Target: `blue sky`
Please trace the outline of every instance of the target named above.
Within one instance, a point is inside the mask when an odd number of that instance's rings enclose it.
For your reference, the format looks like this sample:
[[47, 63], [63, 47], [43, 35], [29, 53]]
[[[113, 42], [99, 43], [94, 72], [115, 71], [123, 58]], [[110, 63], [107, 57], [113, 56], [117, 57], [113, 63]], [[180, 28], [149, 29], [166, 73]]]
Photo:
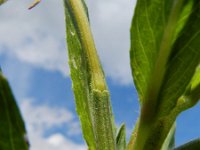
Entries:
[[[64, 20], [62, 4], [62, 0], [57, 1], [53, 0], [44, 1], [37, 7], [30, 11], [26, 10], [32, 1], [22, 0], [20, 1], [10, 1], [0, 7], [0, 16], [1, 20], [0, 29], [0, 64], [4, 73], [9, 80], [25, 120], [32, 147], [31, 150], [69, 150], [73, 149], [80, 150], [87, 150], [82, 137], [79, 122], [76, 114], [70, 80], [67, 53], [65, 43], [65, 37]], [[91, 25], [98, 51], [100, 57], [107, 76], [107, 80], [111, 95], [116, 124], [119, 126], [122, 122], [126, 123], [128, 136], [129, 136], [139, 113], [138, 99], [136, 91], [133, 85], [129, 63], [129, 28], [135, 2], [134, 0], [88, 0], [90, 15]], [[176, 138], [178, 145], [196, 137], [200, 136], [200, 122], [198, 118], [200, 111], [200, 104], [196, 107], [183, 113], [177, 120], [177, 133]]]

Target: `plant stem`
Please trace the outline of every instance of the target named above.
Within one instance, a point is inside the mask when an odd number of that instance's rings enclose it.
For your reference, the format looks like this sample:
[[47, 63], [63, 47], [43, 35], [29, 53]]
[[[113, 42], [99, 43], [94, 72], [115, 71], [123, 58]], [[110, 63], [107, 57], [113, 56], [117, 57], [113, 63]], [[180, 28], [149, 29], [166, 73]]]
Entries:
[[[88, 16], [83, 0], [64, 0], [67, 12], [67, 16], [71, 17], [65, 22], [71, 24], [67, 21], [71, 21], [73, 25], [73, 30], [68, 29], [68, 33], [69, 33], [75, 30], [72, 34], [77, 37], [81, 48], [81, 52], [76, 58], [80, 57], [82, 61], [86, 64], [84, 75], [88, 77], [82, 79], [87, 81], [86, 82], [88, 89], [88, 94], [86, 99], [89, 109], [88, 109], [95, 141], [95, 150], [115, 150], [116, 148], [115, 139], [115, 135], [114, 131], [115, 129], [110, 102], [110, 97], [108, 89], [106, 83], [103, 71], [99, 60], [94, 42], [90, 28]], [[68, 51], [73, 52], [77, 50], [75, 45]], [[73, 42], [73, 37], [68, 36], [68, 43]], [[80, 72], [80, 76], [83, 76], [83, 72], [81, 72], [82, 67], [81, 65], [77, 71]], [[72, 55], [70, 55], [70, 59], [74, 59]], [[75, 83], [77, 80], [72, 81]], [[81, 118], [81, 113], [80, 116]]]
[[88, 23], [88, 18], [81, 0], [68, 0], [71, 7], [72, 11], [71, 11], [76, 19], [77, 26], [78, 26], [77, 28], [79, 31], [81, 42], [86, 52], [87, 57], [90, 70], [92, 74], [91, 75], [92, 87], [101, 91], [107, 90], [103, 72], [101, 68], [100, 62], [97, 54], [96, 49], [93, 38], [90, 28], [89, 21]]

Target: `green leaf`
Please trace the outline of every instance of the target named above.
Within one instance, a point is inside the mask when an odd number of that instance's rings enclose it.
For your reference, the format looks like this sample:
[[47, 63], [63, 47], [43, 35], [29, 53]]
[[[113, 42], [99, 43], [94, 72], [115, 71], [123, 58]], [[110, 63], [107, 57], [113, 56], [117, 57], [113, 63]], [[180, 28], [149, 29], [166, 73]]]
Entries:
[[67, 39], [69, 58], [70, 72], [73, 83], [73, 88], [74, 94], [76, 101], [76, 109], [80, 119], [82, 127], [83, 133], [83, 135], [87, 143], [88, 147], [92, 150], [94, 150], [96, 146], [95, 145], [95, 139], [94, 134], [92, 128], [92, 123], [91, 116], [89, 108], [89, 103], [90, 98], [89, 93], [89, 89], [88, 80], [89, 76], [87, 73], [87, 65], [84, 58], [85, 57], [82, 48], [79, 37], [78, 38], [77, 32], [73, 23], [73, 21], [66, 3], [64, 0], [65, 8], [65, 16], [67, 27], [66, 25], [67, 35]]
[[200, 97], [200, 68], [199, 65], [196, 69], [195, 73], [194, 73], [193, 77], [188, 85], [188, 87], [186, 89], [185, 93], [179, 98], [176, 106], [173, 111], [174, 111], [174, 115], [177, 116], [183, 111], [184, 111], [194, 106], [199, 101]]
[[171, 129], [166, 138], [164, 143], [163, 144], [161, 150], [173, 150], [173, 149], [175, 145], [175, 131], [176, 127], [175, 123], [174, 123]]
[[200, 139], [196, 139], [194, 140], [189, 142], [174, 149], [175, 150], [199, 150], [200, 148]]
[[[190, 80], [199, 61], [198, 58], [200, 54], [199, 54], [196, 42], [199, 40], [198, 35], [198, 30], [199, 20], [198, 16], [199, 12], [199, 1], [195, 0], [187, 1], [187, 2], [180, 0], [162, 0], [152, 0], [147, 2], [146, 0], [139, 0], [137, 4], [132, 24], [131, 33], [131, 65], [135, 83], [140, 97], [140, 101], [146, 109], [147, 106], [152, 111], [147, 113], [149, 117], [154, 114], [158, 107], [161, 109], [160, 115], [166, 115], [175, 105], [177, 100], [183, 93]], [[189, 68], [187, 64], [191, 64]], [[166, 110], [163, 112], [161, 110]]]
[[98, 149], [99, 150], [111, 150], [115, 149], [115, 141], [114, 137], [115, 133], [114, 119], [113, 118], [112, 111], [110, 103], [110, 98], [104, 75], [96, 50], [90, 28], [89, 23], [87, 8], [83, 0], [64, 0], [65, 14], [66, 23], [67, 39], [69, 58], [70, 71], [73, 85], [73, 89], [75, 97], [76, 105], [76, 109], [80, 119], [82, 127], [83, 135], [85, 139], [90, 150]]
[[[130, 55], [132, 71], [134, 79], [135, 84], [138, 91], [141, 103], [144, 101], [147, 90], [150, 83], [151, 77], [154, 70], [158, 55], [160, 51], [163, 38], [165, 32], [171, 34], [169, 31], [165, 31], [168, 24], [168, 20], [170, 15], [170, 11], [172, 7], [174, 0], [138, 0], [137, 3], [131, 27], [131, 46]], [[168, 39], [168, 43], [170, 47], [170, 42]]]
[[120, 128], [119, 129], [119, 130], [117, 134], [116, 140], [117, 150], [125, 150], [126, 148], [126, 128], [125, 124], [122, 124]]
[[192, 78], [196, 68], [198, 66], [200, 59], [199, 60], [200, 54], [200, 49], [199, 45], [200, 39], [200, 33], [199, 29], [200, 21], [200, 4], [199, 0], [193, 0], [193, 6], [187, 21], [184, 27], [180, 33], [180, 35], [174, 44], [172, 53], [168, 62], [168, 65], [165, 78], [160, 96], [160, 114], [161, 116], [166, 114], [172, 110], [176, 105], [176, 103], [178, 99], [185, 91], [189, 83]]
[[135, 126], [130, 138], [129, 142], [127, 146], [127, 150], [131, 150], [135, 148], [134, 147], [137, 136], [139, 123], [139, 120], [137, 120], [137, 123], [136, 121]]
[[196, 69], [195, 73], [189, 85], [190, 85], [190, 91], [194, 90], [196, 88], [200, 85], [200, 67], [199, 65]]
[[[137, 136], [134, 145], [134, 150], [142, 150], [148, 147], [148, 149], [160, 149], [162, 142], [167, 135], [172, 125], [176, 118], [171, 112], [176, 106], [178, 100], [184, 93], [191, 79], [200, 60], [200, 48], [198, 43], [200, 43], [200, 33], [199, 29], [200, 23], [200, 4], [199, 0], [192, 0], [188, 1], [180, 0], [138, 0], [137, 3], [131, 27], [131, 51], [130, 49], [131, 66], [135, 84], [139, 95], [141, 106], [141, 114], [139, 120], [139, 124]], [[156, 139], [159, 139], [158, 143], [152, 142]], [[155, 134], [154, 130], [160, 130]], [[149, 147], [151, 142], [154, 143]]]
[[19, 109], [17, 105], [14, 97], [7, 81], [0, 71], [0, 149], [3, 150], [28, 150], [28, 143], [26, 135], [26, 131], [23, 119], [22, 118]]
[[191, 107], [195, 105], [199, 100], [200, 98], [200, 67], [199, 65], [196, 69], [196, 70], [192, 79], [189, 85], [189, 87], [190, 88], [186, 89], [185, 97], [187, 97], [191, 104]]

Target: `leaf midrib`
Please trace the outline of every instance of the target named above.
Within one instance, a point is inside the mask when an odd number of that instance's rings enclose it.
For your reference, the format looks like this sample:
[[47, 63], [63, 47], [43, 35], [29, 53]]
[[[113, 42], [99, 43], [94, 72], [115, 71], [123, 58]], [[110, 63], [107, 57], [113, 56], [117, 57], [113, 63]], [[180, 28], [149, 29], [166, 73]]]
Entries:
[[181, 7], [183, 2], [183, 0], [179, 0], [177, 4], [172, 7], [172, 13], [170, 14], [168, 22], [163, 32], [163, 39], [162, 39], [159, 52], [158, 57], [154, 66], [154, 68], [152, 74], [150, 78], [150, 83], [148, 84], [147, 91], [144, 102], [144, 104], [145, 102], [148, 106], [150, 102], [148, 101], [151, 101], [151, 110], [155, 110], [155, 108], [157, 104], [159, 92], [162, 85], [166, 70], [166, 65], [170, 54], [172, 50], [171, 47], [172, 43], [172, 39], [173, 33], [176, 28], [176, 26], [175, 26], [178, 20], [178, 17], [181, 11]]

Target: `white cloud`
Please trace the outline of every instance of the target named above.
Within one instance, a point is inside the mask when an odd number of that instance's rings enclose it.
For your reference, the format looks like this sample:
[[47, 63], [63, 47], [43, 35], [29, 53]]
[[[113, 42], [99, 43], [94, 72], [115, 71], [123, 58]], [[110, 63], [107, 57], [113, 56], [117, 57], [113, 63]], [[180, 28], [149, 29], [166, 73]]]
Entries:
[[[69, 141], [66, 141], [63, 136], [59, 134], [56, 134], [52, 136], [47, 139], [47, 141], [51, 146], [51, 148], [53, 147], [58, 149], [61, 150], [85, 150], [87, 149], [86, 146], [83, 146], [75, 144]], [[51, 150], [51, 149], [47, 149], [50, 150]]]
[[102, 61], [105, 68], [106, 73], [113, 79], [117, 82], [119, 82], [127, 84], [132, 82], [132, 80], [129, 62], [129, 50], [130, 44], [129, 33], [130, 25], [132, 17], [135, 0], [94, 0], [96, 1], [90, 0], [89, 3], [90, 15], [92, 26], [93, 31], [95, 39], [100, 55]]
[[42, 4], [30, 11], [27, 9], [31, 2], [32, 1], [21, 0], [23, 1], [8, 1], [5, 5], [1, 6], [0, 11], [1, 22], [0, 29], [0, 53], [6, 53], [16, 57], [23, 62], [32, 64], [38, 67], [44, 68], [50, 70], [57, 70], [65, 75], [69, 74], [69, 70], [67, 64], [67, 53], [65, 47], [65, 35], [62, 2], [61, 0], [59, 1], [51, 0], [47, 2], [43, 2]]
[[[67, 53], [65, 49], [65, 40], [64, 17], [63, 13], [62, 0], [54, 0], [42, 1], [42, 3], [31, 11], [26, 10], [32, 1], [20, 0], [22, 1], [11, 1], [0, 7], [1, 26], [0, 27], [0, 54], [5, 53], [12, 55], [25, 62], [33, 64], [36, 66], [47, 69], [60, 71], [63, 75], [69, 75], [69, 69], [67, 65]], [[107, 76], [108, 76], [118, 83], [129, 84], [132, 80], [129, 64], [129, 29], [135, 1], [133, 0], [88, 0], [92, 28], [99, 53]]]
[[71, 149], [80, 150], [85, 150], [87, 149], [85, 145], [78, 144], [67, 138], [61, 133], [60, 132], [54, 133], [46, 137], [44, 135], [49, 129], [58, 127], [64, 125], [69, 127], [68, 133], [75, 135], [80, 136], [80, 129], [79, 125], [75, 125], [73, 124], [78, 124], [78, 122], [74, 120], [74, 118], [73, 114], [65, 109], [61, 108], [57, 108], [51, 107], [44, 105], [37, 106], [32, 104], [30, 99], [26, 99], [28, 100], [24, 100], [21, 104], [21, 107], [22, 113], [26, 122], [28, 132], [28, 136], [31, 144], [31, 150], [57, 150], [55, 149], [62, 150], [73, 150]]

